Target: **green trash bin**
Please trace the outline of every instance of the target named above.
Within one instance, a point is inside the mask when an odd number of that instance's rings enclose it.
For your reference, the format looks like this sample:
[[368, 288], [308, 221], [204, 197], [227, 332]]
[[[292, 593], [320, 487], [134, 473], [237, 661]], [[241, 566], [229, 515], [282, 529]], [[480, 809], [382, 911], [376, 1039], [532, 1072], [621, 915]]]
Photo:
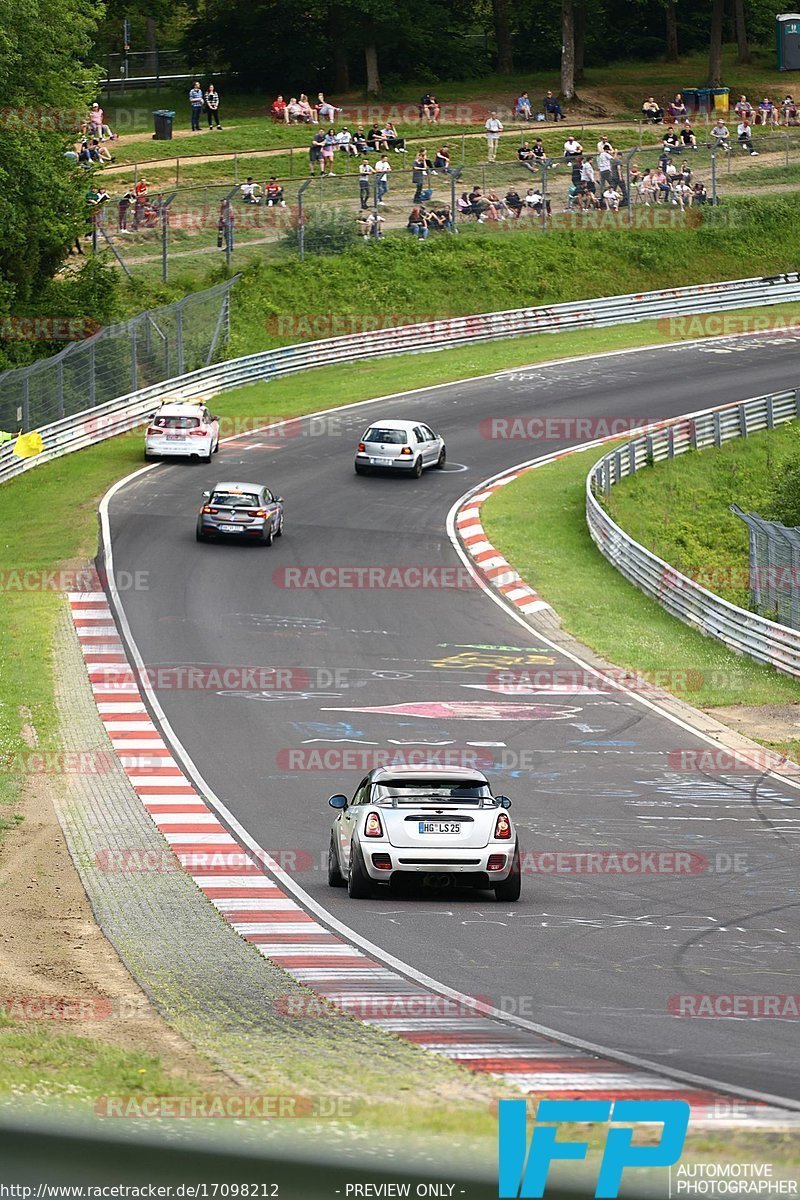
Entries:
[[155, 131], [153, 135], [153, 140], [172, 140], [175, 112], [170, 110], [153, 110], [154, 122], [154, 127]]
[[712, 106], [711, 93], [711, 89], [707, 88], [697, 88], [698, 104], [697, 110], [698, 114], [708, 115]]
[[683, 97], [684, 103], [688, 113], [696, 113], [698, 109], [698, 98], [699, 90], [695, 88], [684, 88], [681, 93]]

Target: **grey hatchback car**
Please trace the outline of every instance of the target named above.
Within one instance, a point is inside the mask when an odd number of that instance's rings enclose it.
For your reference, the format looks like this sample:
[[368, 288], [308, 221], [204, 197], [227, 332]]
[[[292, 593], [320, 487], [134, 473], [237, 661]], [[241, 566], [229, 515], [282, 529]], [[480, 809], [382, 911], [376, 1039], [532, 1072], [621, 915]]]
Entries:
[[203, 493], [204, 502], [197, 519], [196, 538], [201, 541], [234, 536], [249, 539], [257, 539], [264, 545], [271, 545], [274, 537], [283, 535], [284, 519], [283, 498], [274, 495], [266, 485], [241, 482], [220, 482], [211, 490]]

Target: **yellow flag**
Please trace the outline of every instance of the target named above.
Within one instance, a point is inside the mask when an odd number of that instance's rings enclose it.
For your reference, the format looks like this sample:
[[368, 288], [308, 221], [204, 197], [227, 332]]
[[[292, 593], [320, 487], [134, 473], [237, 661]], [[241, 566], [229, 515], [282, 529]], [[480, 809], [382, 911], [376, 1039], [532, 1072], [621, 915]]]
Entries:
[[14, 440], [14, 434], [4, 431], [0, 430], [0, 445], [1, 445]]
[[14, 447], [13, 454], [21, 458], [29, 458], [37, 455], [43, 451], [44, 445], [41, 435], [35, 431], [26, 434], [20, 433], [17, 438]]

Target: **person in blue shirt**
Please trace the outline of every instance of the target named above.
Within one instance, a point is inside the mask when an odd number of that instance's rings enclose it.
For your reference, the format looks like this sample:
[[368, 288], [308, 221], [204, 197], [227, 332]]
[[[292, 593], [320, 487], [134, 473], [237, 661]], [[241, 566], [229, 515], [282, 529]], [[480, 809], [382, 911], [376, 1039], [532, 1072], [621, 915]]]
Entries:
[[200, 131], [200, 119], [204, 106], [204, 95], [199, 83], [199, 81], [195, 81], [189, 93], [189, 99], [191, 110], [191, 127], [192, 131]]

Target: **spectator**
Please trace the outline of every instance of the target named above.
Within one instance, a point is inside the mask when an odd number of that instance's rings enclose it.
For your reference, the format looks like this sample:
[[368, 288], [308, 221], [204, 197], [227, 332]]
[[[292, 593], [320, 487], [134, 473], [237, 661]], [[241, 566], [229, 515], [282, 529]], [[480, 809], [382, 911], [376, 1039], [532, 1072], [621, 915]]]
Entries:
[[219, 108], [220, 98], [213, 83], [209, 83], [208, 87], [204, 95], [204, 102], [208, 120], [208, 126], [210, 130], [214, 124], [217, 129], [222, 129], [219, 118]]
[[572, 134], [564, 143], [564, 158], [568, 160], [573, 159], [579, 156], [584, 152], [581, 143]]
[[655, 124], [662, 123], [664, 115], [663, 110], [657, 103], [652, 95], [642, 103], [642, 112], [645, 120], [650, 123]]
[[408, 218], [407, 227], [410, 232], [417, 237], [424, 240], [428, 237], [429, 233], [428, 220], [423, 206], [414, 206], [411, 211]]
[[581, 180], [581, 175], [583, 164], [583, 159], [581, 155], [578, 155], [571, 160], [571, 173], [572, 183], [579, 187]]
[[581, 181], [578, 186], [578, 190], [576, 198], [578, 209], [582, 212], [587, 209], [593, 210], [598, 208], [598, 204], [597, 197], [593, 191], [589, 189], [586, 181]]
[[459, 215], [465, 217], [478, 215], [467, 193], [463, 192], [457, 201], [457, 209]]
[[200, 131], [200, 118], [204, 104], [204, 97], [199, 81], [195, 81], [192, 86], [189, 93], [189, 100], [191, 112], [191, 131]]
[[427, 168], [427, 161], [424, 150], [418, 150], [412, 164], [412, 181], [415, 186], [415, 191], [413, 199], [413, 204], [418, 204], [423, 200], [423, 196], [427, 188], [428, 171]]
[[323, 130], [318, 130], [311, 141], [309, 150], [310, 168], [310, 175], [314, 176], [314, 168], [318, 164], [320, 168], [320, 178], [325, 172], [325, 166], [323, 158], [323, 150], [325, 143], [325, 134]]
[[[615, 150], [612, 155], [611, 162], [611, 182], [615, 190], [619, 192], [622, 206], [628, 204], [628, 199], [627, 184], [625, 178], [625, 169], [621, 151]], [[632, 182], [635, 182], [632, 170]]]
[[380, 238], [384, 235], [381, 227], [384, 222], [384, 218], [374, 210], [370, 210], [364, 215], [359, 216], [359, 221], [365, 241], [371, 238]]
[[474, 186], [472, 190], [469, 194], [469, 199], [474, 212], [477, 217], [479, 222], [484, 223], [488, 218], [489, 203], [483, 195], [480, 187]]
[[[547, 156], [543, 146], [542, 139], [540, 138], [535, 139], [532, 149], [533, 158], [541, 163], [547, 161]], [[555, 163], [552, 165], [555, 167]]]
[[113, 163], [115, 160], [106, 147], [102, 144], [98, 138], [93, 138], [89, 144], [90, 154], [92, 161], [103, 165], [107, 163]]
[[692, 204], [692, 188], [684, 182], [680, 175], [675, 181], [672, 192], [672, 203], [683, 211]]
[[753, 115], [753, 108], [745, 95], [740, 95], [739, 99], [734, 107], [734, 111], [737, 117], [741, 120], [745, 117], [751, 119]]
[[692, 184], [693, 173], [691, 168], [685, 159], [681, 166], [681, 172], [680, 170], [681, 177], [684, 183], [688, 184]]
[[697, 150], [697, 139], [689, 118], [683, 124], [680, 135], [680, 139], [684, 147], [688, 147], [693, 150]]
[[271, 105], [271, 114], [274, 121], [282, 123], [288, 123], [288, 112], [286, 103], [282, 95], [278, 95]]
[[730, 151], [730, 133], [723, 119], [719, 117], [711, 131], [711, 135], [714, 140], [714, 146], [725, 151]]
[[668, 154], [679, 148], [681, 143], [679, 138], [674, 129], [675, 128], [670, 127], [665, 134], [663, 140], [663, 148]]
[[367, 134], [367, 142], [370, 148], [377, 153], [389, 150], [388, 143], [384, 137], [382, 126], [375, 121]]
[[619, 210], [621, 200], [621, 196], [610, 183], [603, 192], [603, 201], [606, 209], [615, 212]]
[[581, 183], [585, 183], [588, 191], [594, 194], [596, 191], [595, 172], [590, 157], [588, 157], [582, 162], [580, 177]]
[[359, 180], [360, 206], [362, 210], [368, 208], [371, 194], [371, 183], [370, 176], [374, 174], [374, 169], [367, 159], [363, 159], [359, 167]]
[[383, 197], [389, 192], [388, 175], [392, 169], [385, 154], [379, 158], [375, 165], [375, 172], [377, 176], [377, 184], [376, 191], [379, 205], [384, 206], [384, 202]]
[[118, 231], [121, 235], [130, 233], [127, 226], [128, 216], [131, 204], [134, 199], [134, 193], [129, 187], [118, 201]]
[[276, 207], [274, 206], [286, 207], [284, 196], [284, 189], [273, 175], [270, 179], [265, 188], [265, 200], [267, 207]]
[[450, 173], [451, 169], [451, 155], [448, 146], [444, 145], [438, 150], [435, 156], [433, 165], [434, 173], [441, 171], [444, 173]]
[[604, 151], [610, 154], [614, 152], [614, 149], [606, 136], [602, 135], [597, 143], [597, 153]]
[[530, 170], [534, 170], [533, 161], [534, 153], [528, 141], [524, 141], [522, 146], [518, 147], [516, 152], [518, 160]]
[[495, 188], [491, 188], [486, 196], [490, 206], [490, 210], [497, 219], [502, 220], [507, 220], [508, 212], [504, 201], [500, 196]]
[[335, 136], [336, 147], [341, 151], [348, 155], [358, 157], [358, 151], [353, 142], [352, 136], [347, 127], [343, 127]]
[[612, 161], [611, 156], [604, 143], [603, 148], [598, 153], [596, 158], [597, 168], [599, 175], [601, 188], [608, 188], [611, 184], [611, 165]]
[[546, 118], [552, 116], [554, 121], [563, 120], [565, 117], [559, 102], [551, 90], [548, 90], [543, 100], [543, 109]]
[[356, 152], [364, 156], [368, 155], [369, 147], [363, 127], [359, 126], [353, 136], [353, 144], [356, 148]]
[[118, 135], [114, 134], [108, 125], [105, 121], [104, 112], [98, 102], [94, 102], [91, 107], [89, 122], [92, 132], [99, 140], [103, 140], [107, 138], [111, 140], [116, 140]]
[[798, 110], [791, 94], [787, 94], [781, 104], [783, 119], [783, 123], [787, 126], [797, 124], [797, 116]]
[[441, 208], [427, 213], [429, 229], [435, 232], [451, 231], [453, 227], [452, 216], [450, 205], [446, 205]]
[[495, 162], [500, 135], [503, 130], [503, 126], [497, 115], [496, 111], [492, 111], [485, 123], [487, 147], [487, 162]]
[[679, 173], [677, 165], [670, 158], [662, 168], [664, 170], [671, 185], [677, 177]]
[[655, 203], [660, 204], [663, 200], [668, 198], [670, 193], [670, 185], [667, 177], [664, 171], [659, 167], [650, 173], [650, 181], [655, 191]]
[[660, 198], [657, 186], [653, 179], [651, 169], [645, 168], [641, 178], [638, 182], [637, 187], [638, 193], [645, 206], [650, 206], [651, 202], [658, 203]]
[[692, 205], [701, 205], [707, 203], [707, 191], [704, 184], [699, 181], [693, 185], [692, 192]]
[[754, 149], [751, 137], [751, 127], [748, 119], [744, 117], [737, 127], [737, 133], [739, 145], [752, 156], [758, 156], [758, 152]]
[[551, 210], [549, 201], [545, 202], [545, 197], [537, 185], [528, 189], [524, 198], [524, 204], [527, 210], [541, 217], [545, 209], [549, 214]]
[[681, 122], [685, 120], [687, 115], [687, 111], [681, 93], [677, 93], [669, 104], [668, 109], [671, 122]]
[[259, 205], [261, 201], [259, 195], [261, 186], [254, 182], [253, 177], [247, 177], [246, 181], [241, 185], [240, 190], [243, 203], [251, 205]]
[[286, 108], [286, 123], [296, 124], [304, 121], [303, 109], [296, 97], [291, 97]]
[[342, 113], [344, 109], [338, 108], [326, 100], [322, 92], [319, 92], [316, 105], [316, 112], [318, 120], [335, 122], [338, 114]]
[[315, 111], [311, 105], [306, 94], [301, 94], [296, 103], [300, 113], [301, 118], [306, 124], [311, 123], [318, 124], [317, 116]]
[[420, 119], [426, 120], [430, 124], [437, 124], [440, 113], [440, 107], [435, 96], [431, 93], [427, 93], [421, 97], [419, 108]]
[[765, 97], [759, 102], [757, 120], [763, 125], [777, 126], [779, 122], [778, 113], [773, 103], [769, 97]]
[[387, 121], [382, 131], [382, 135], [388, 149], [400, 154], [405, 151], [406, 145], [405, 138], [399, 136], [393, 122]]
[[334, 127], [332, 126], [325, 132], [322, 144], [322, 173], [325, 174], [325, 166], [327, 163], [329, 176], [334, 176], [333, 167], [336, 145], [336, 133]]
[[505, 196], [505, 204], [507, 209], [512, 213], [515, 218], [519, 218], [521, 212], [523, 207], [523, 203], [517, 191], [510, 187]]
[[515, 105], [515, 117], [528, 121], [531, 120], [532, 115], [531, 110], [531, 102], [527, 91], [523, 91], [517, 99]]

